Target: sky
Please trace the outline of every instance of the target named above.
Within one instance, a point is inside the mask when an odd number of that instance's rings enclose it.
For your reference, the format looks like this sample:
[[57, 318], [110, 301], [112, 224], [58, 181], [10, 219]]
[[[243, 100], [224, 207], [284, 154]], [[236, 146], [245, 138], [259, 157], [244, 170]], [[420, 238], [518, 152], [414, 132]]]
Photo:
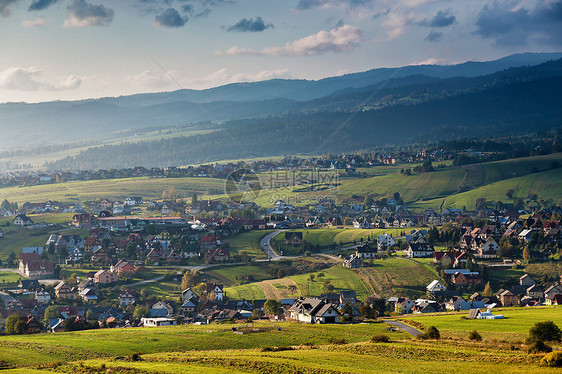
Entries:
[[180, 88], [201, 89], [237, 82], [250, 82], [277, 78], [314, 80], [377, 68], [422, 64], [451, 64], [468, 61], [487, 61], [522, 52], [553, 52], [562, 50], [562, 0], [508, 0], [494, 1], [472, 0], [112, 0], [0, 0], [0, 102], [34, 102], [93, 98], [175, 90]]

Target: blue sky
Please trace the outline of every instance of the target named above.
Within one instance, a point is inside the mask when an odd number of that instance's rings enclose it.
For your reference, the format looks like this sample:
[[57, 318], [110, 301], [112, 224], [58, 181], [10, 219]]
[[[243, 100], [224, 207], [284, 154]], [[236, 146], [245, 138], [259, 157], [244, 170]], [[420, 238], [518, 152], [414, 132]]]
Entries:
[[441, 64], [489, 60], [520, 52], [549, 52], [562, 50], [562, 0], [505, 0], [499, 1], [459, 0], [127, 0], [0, 0], [0, 102], [68, 100], [190, 88], [201, 89], [234, 82], [247, 82], [274, 78], [315, 79], [378, 68], [430, 63]]

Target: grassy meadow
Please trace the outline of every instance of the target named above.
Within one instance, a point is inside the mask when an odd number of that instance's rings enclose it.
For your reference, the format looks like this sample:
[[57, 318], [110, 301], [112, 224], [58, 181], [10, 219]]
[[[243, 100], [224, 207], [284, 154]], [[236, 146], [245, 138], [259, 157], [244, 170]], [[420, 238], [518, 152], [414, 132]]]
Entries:
[[[452, 322], [451, 315], [419, 316], [410, 317], [426, 326], [435, 324], [442, 332], [442, 340], [417, 340], [402, 332], [388, 332], [384, 323], [345, 325], [313, 325], [293, 323], [258, 322], [251, 325], [215, 324], [204, 326], [179, 326], [151, 328], [110, 329], [65, 333], [0, 337], [0, 364], [7, 373], [42, 373], [49, 372], [66, 373], [89, 372], [166, 373], [245, 373], [249, 372], [272, 373], [417, 373], [421, 371], [447, 374], [453, 372], [489, 373], [556, 373], [561, 369], [539, 367], [540, 354], [527, 354], [526, 347], [518, 337], [525, 335], [536, 320], [553, 320], [560, 325], [562, 313], [555, 308], [514, 308], [501, 310], [507, 317], [501, 325], [494, 321], [466, 321]], [[466, 335], [476, 326], [484, 339], [478, 342], [467, 340]], [[389, 343], [373, 343], [369, 341], [374, 334], [389, 336]], [[239, 335], [232, 332], [233, 326], [238, 326]], [[131, 359], [133, 353], [138, 354], [136, 361]], [[488, 324], [486, 329], [476, 323]], [[501, 335], [494, 334], [496, 330], [501, 331]]]

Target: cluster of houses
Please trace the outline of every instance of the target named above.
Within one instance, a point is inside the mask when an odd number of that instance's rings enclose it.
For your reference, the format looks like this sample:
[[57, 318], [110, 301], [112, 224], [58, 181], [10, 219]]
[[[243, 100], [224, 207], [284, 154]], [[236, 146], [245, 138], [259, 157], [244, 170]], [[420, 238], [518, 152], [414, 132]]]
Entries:
[[[415, 313], [430, 313], [446, 311], [467, 311], [485, 309], [491, 309], [495, 307], [502, 307], [523, 306], [530, 307], [544, 305], [562, 305], [562, 278], [545, 289], [535, 282], [530, 275], [525, 274], [519, 278], [518, 284], [508, 289], [500, 289], [492, 295], [486, 296], [478, 292], [473, 293], [470, 297], [466, 298], [461, 295], [455, 290], [449, 290], [438, 280], [432, 281], [426, 288], [428, 298], [412, 300], [406, 297], [391, 297], [386, 301], [391, 305], [390, 309], [402, 314]], [[476, 314], [472, 318], [491, 319], [498, 318], [484, 312], [472, 312]], [[466, 276], [465, 268], [449, 275], [452, 277]]]

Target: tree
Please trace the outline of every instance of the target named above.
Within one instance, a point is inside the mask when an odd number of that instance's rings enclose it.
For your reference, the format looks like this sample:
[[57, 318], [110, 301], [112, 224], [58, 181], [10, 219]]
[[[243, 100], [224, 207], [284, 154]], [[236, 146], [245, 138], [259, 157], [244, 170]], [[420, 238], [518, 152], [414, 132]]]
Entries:
[[252, 319], [254, 320], [261, 319], [262, 315], [263, 317], [263, 313], [259, 308], [258, 310], [257, 308], [252, 311]]
[[353, 310], [349, 302], [346, 302], [342, 307], [341, 312], [342, 318], [341, 316], [340, 321], [345, 322], [350, 321], [353, 317]]
[[13, 335], [11, 334], [16, 334], [16, 325], [18, 321], [19, 323], [19, 318], [18, 314], [14, 313], [7, 318], [5, 324], [5, 328], [6, 334]]
[[290, 285], [288, 286], [288, 290], [291, 294], [295, 294], [293, 293], [297, 292], [298, 288], [294, 285]]
[[562, 341], [562, 330], [552, 321], [545, 321], [541, 322], [537, 322], [529, 331], [529, 341], [553, 341], [558, 342]]
[[509, 198], [512, 199], [514, 197], [515, 191], [513, 189], [509, 189], [506, 193], [505, 195]]
[[139, 320], [142, 318], [146, 318], [150, 316], [150, 312], [149, 312], [148, 308], [142, 305], [137, 305], [139, 306], [136, 306], [133, 313], [133, 317], [135, 320]]
[[331, 281], [325, 281], [323, 284], [323, 292], [327, 294], [334, 291], [334, 286], [329, 282]]
[[195, 192], [192, 194], [192, 198], [191, 202], [194, 207], [198, 202], [198, 197], [196, 193]]
[[372, 306], [365, 304], [367, 305], [362, 305], [359, 309], [360, 312], [362, 317], [365, 318], [369, 319], [373, 319], [377, 318], [378, 314], [376, 310], [371, 307]]
[[55, 319], [60, 317], [59, 306], [55, 305], [50, 305], [52, 306], [47, 307], [45, 311], [43, 320], [43, 324], [48, 327], [49, 325], [49, 320], [51, 319]]
[[529, 246], [526, 246], [523, 251], [523, 259], [529, 261], [531, 258], [530, 251], [528, 247]]
[[199, 274], [197, 270], [193, 269], [194, 270], [189, 270], [183, 275], [182, 280], [182, 290], [184, 290], [188, 288], [193, 287], [199, 283], [200, 282], [200, 278]]
[[315, 275], [314, 274], [310, 274], [309, 276], [309, 280], [312, 282], [314, 282], [315, 278]]
[[476, 199], [475, 205], [477, 210], [485, 209], [486, 207], [486, 202], [487, 204], [486, 198], [481, 197], [481, 198]]
[[264, 305], [263, 309], [266, 314], [271, 315], [278, 315], [280, 311], [281, 307], [281, 306], [280, 302], [274, 299], [268, 299], [264, 304]]
[[489, 281], [487, 283], [482, 294], [482, 296], [489, 297], [493, 296], [493, 291]]

